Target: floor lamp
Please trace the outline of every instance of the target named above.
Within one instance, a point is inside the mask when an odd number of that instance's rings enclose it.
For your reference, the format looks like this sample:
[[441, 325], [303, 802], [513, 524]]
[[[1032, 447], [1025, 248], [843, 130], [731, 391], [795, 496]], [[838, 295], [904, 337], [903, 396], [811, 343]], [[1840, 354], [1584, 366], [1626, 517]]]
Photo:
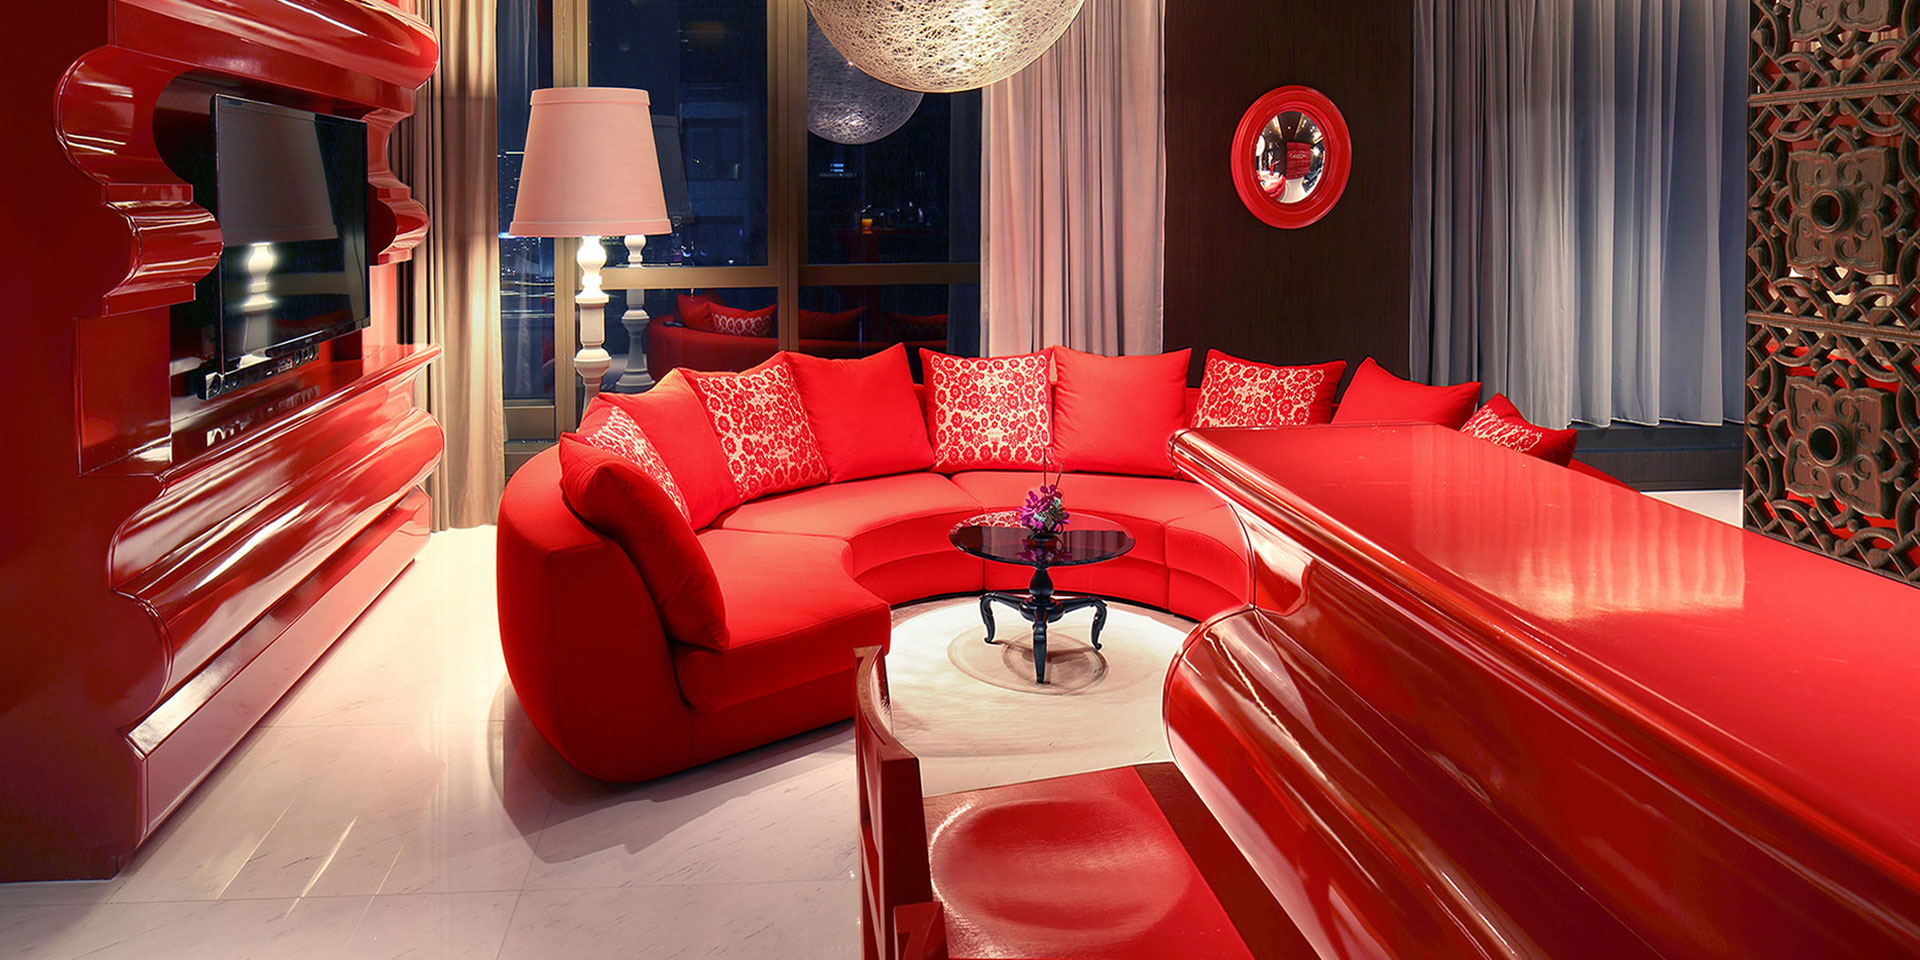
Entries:
[[597, 87], [569, 87], [533, 91], [526, 148], [509, 235], [546, 238], [579, 237], [580, 290], [575, 299], [579, 310], [580, 346], [573, 363], [584, 384], [587, 404], [597, 395], [612, 361], [604, 347], [606, 294], [600, 282], [607, 255], [599, 240], [603, 236], [642, 236], [671, 233], [646, 90]]

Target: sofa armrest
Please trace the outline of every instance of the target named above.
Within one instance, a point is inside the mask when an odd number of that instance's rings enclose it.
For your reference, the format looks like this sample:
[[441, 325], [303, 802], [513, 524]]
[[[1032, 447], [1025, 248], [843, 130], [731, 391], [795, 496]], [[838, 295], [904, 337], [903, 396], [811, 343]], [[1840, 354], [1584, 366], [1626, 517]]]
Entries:
[[649, 594], [635, 567], [620, 547], [579, 521], [561, 497], [557, 450], [547, 450], [526, 463], [509, 482], [501, 504], [498, 532], [498, 601], [501, 638], [509, 675], [524, 711], [549, 742], [576, 768], [595, 777], [617, 781], [643, 780], [686, 767], [690, 753], [690, 709], [681, 697], [665, 633]]

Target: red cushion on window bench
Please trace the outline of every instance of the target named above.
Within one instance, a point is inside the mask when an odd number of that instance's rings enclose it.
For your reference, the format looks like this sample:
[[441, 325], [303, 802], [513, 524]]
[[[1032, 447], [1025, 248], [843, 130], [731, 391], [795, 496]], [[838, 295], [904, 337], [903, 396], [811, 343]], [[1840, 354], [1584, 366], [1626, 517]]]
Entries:
[[[677, 642], [725, 650], [729, 640], [724, 603], [715, 572], [694, 533], [666, 492], [636, 465], [573, 434], [564, 434], [560, 439], [561, 484], [564, 501], [585, 522], [619, 545], [638, 569], [669, 637]], [[609, 603], [618, 598], [598, 598]]]
[[688, 508], [688, 521], [696, 530], [708, 526], [717, 515], [741, 503], [733, 483], [726, 456], [702, 402], [684, 371], [675, 369], [644, 394], [599, 394], [599, 400], [616, 405], [629, 414], [652, 442], [681, 489]]
[[1527, 421], [1504, 394], [1497, 394], [1468, 419], [1461, 429], [1465, 433], [1562, 466], [1571, 464], [1578, 437], [1576, 430], [1543, 428]]
[[725, 455], [729, 472], [741, 503], [766, 495], [826, 483], [829, 477], [786, 356], [779, 355], [743, 373], [689, 373]]
[[949, 314], [941, 314], [918, 316], [897, 314], [888, 312], [884, 314], [886, 339], [902, 342], [948, 341]]
[[711, 307], [721, 302], [718, 298], [703, 294], [677, 294], [676, 305], [676, 315], [681, 323], [691, 329], [706, 331], [712, 331]]
[[973, 469], [1039, 467], [1049, 459], [1052, 433], [1050, 362], [1047, 353], [987, 358], [963, 358], [921, 348], [928, 396], [928, 434], [934, 451], [934, 469], [944, 472]]
[[1334, 397], [1346, 365], [1344, 360], [1306, 366], [1278, 366], [1244, 360], [1213, 349], [1209, 351], [1198, 401], [1190, 421], [1194, 427], [1268, 427], [1328, 423], [1332, 419]]
[[822, 340], [849, 341], [858, 339], [860, 322], [865, 312], [865, 308], [858, 307], [837, 312], [801, 310], [799, 336], [802, 340]]
[[1362, 363], [1341, 399], [1332, 420], [1333, 424], [1359, 424], [1405, 422], [1429, 422], [1456, 429], [1465, 423], [1476, 407], [1483, 386], [1479, 381], [1447, 386], [1428, 386], [1400, 378], [1388, 372], [1370, 357]]
[[776, 306], [770, 306], [756, 310], [739, 310], [719, 304], [710, 304], [709, 309], [710, 331], [724, 335], [767, 338], [776, 336], [775, 321]]
[[896, 344], [880, 352], [861, 359], [833, 360], [798, 354], [787, 355], [814, 436], [833, 483], [931, 468], [933, 453], [903, 346]]
[[1064, 470], [1152, 476], [1174, 476], [1177, 472], [1168, 456], [1168, 438], [1185, 425], [1185, 392], [1191, 351], [1186, 349], [1150, 356], [1108, 357], [1055, 346], [1052, 350], [1056, 373], [1053, 401], [1053, 458]]

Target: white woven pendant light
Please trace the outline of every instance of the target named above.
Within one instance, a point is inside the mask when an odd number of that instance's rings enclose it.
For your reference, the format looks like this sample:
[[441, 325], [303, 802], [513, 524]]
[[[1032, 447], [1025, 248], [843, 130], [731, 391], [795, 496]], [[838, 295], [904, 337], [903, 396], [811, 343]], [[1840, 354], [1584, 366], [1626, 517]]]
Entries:
[[816, 21], [809, 15], [808, 64], [808, 127], [816, 135], [833, 142], [856, 145], [870, 143], [894, 133], [914, 115], [924, 95], [920, 92], [907, 90], [876, 80], [852, 64], [822, 33]]
[[948, 93], [983, 87], [1023, 70], [1057, 41], [1079, 12], [1083, 0], [807, 0], [823, 33], [853, 64], [875, 78], [898, 87], [932, 93]]

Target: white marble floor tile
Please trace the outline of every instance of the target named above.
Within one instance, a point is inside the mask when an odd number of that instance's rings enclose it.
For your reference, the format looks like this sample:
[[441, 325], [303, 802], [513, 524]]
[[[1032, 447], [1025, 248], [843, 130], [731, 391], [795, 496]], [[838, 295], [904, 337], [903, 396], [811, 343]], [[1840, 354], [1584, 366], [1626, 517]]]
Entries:
[[342, 945], [341, 954], [354, 960], [493, 960], [498, 956], [520, 895], [515, 892], [374, 896], [352, 937]]
[[346, 956], [340, 952], [366, 913], [370, 897], [257, 900], [179, 901], [144, 903], [110, 903], [94, 906], [53, 955], [63, 960], [208, 960], [284, 960], [288, 958], [332, 960]]
[[368, 620], [328, 651], [323, 665], [325, 682], [302, 682], [290, 693], [265, 721], [272, 726], [363, 724], [403, 724], [484, 721], [498, 718], [501, 699], [511, 697], [494, 617], [408, 622]]
[[1735, 526], [1742, 525], [1742, 492], [1738, 490], [1724, 490], [1667, 491], [1649, 492], [1649, 496]]
[[569, 891], [527, 891], [522, 895], [499, 960], [738, 960], [843, 960], [859, 956], [859, 896], [856, 881], [617, 888]]

